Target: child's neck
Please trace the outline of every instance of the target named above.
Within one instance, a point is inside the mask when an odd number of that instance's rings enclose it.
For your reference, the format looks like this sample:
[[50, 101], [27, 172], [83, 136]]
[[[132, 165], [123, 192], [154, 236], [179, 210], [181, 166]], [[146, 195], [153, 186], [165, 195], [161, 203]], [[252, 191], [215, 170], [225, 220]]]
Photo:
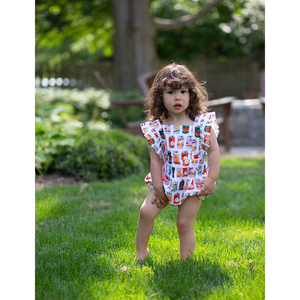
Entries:
[[193, 121], [189, 118], [189, 116], [185, 114], [179, 115], [178, 116], [169, 114], [169, 117], [163, 122], [164, 124], [173, 125], [193, 125]]

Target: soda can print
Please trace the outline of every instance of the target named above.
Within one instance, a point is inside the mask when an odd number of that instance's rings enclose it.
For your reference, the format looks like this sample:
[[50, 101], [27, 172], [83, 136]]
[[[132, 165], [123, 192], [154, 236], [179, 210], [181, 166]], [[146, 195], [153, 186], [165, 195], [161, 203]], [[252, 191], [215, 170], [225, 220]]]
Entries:
[[168, 160], [169, 164], [172, 164], [172, 156], [170, 151], [168, 151]]
[[196, 140], [192, 140], [192, 151], [195, 151], [197, 147], [197, 141]]
[[204, 132], [211, 132], [211, 126], [205, 126], [204, 128]]
[[204, 165], [204, 168], [202, 174], [204, 175], [208, 175], [208, 171], [207, 166]]
[[153, 122], [153, 126], [157, 128], [159, 127], [159, 123], [158, 120], [156, 120]]
[[170, 136], [169, 139], [169, 146], [170, 148], [174, 148], [175, 146], [175, 137], [174, 136]]
[[201, 127], [197, 126], [195, 128], [195, 137], [200, 138], [200, 128]]
[[187, 137], [186, 146], [188, 149], [192, 148], [192, 136], [189, 136]]
[[170, 183], [169, 179], [170, 178], [166, 177], [165, 178], [164, 184], [167, 185], [171, 184]]
[[184, 137], [182, 136], [178, 136], [177, 141], [177, 148], [182, 149], [184, 145]]
[[148, 139], [148, 143], [151, 145], [155, 143], [155, 142], [153, 138], [149, 138], [151, 139]]
[[175, 168], [176, 167], [172, 167], [172, 175], [171, 173], [172, 177], [173, 178], [174, 178]]
[[174, 151], [174, 163], [176, 164], [180, 164], [179, 154], [178, 151]]
[[188, 189], [189, 190], [193, 190], [194, 188], [194, 181], [193, 179]]
[[167, 198], [170, 203], [172, 198], [171, 195], [169, 193], [166, 193]]
[[189, 186], [189, 184], [190, 180], [188, 178], [185, 183], [185, 185], [184, 190], [188, 190]]
[[174, 195], [174, 199], [173, 204], [177, 204], [175, 205], [180, 204], [180, 194], [178, 193]]
[[159, 149], [159, 147], [158, 146], [154, 144], [153, 147], [154, 150], [158, 151]]
[[188, 175], [188, 168], [183, 168], [183, 177], [187, 177]]
[[196, 179], [195, 182], [196, 188], [201, 190], [201, 183], [200, 185], [201, 180], [200, 179]]
[[194, 155], [194, 157], [192, 161], [193, 165], [197, 165], [199, 157], [199, 155]]
[[144, 123], [140, 126], [142, 126], [142, 131], [144, 135], [146, 133], [148, 129], [144, 127], [143, 128]]
[[199, 165], [197, 168], [197, 173], [198, 175], [202, 175], [202, 165]]
[[176, 134], [180, 133], [180, 130], [179, 125], [174, 125], [173, 129], [173, 133]]
[[188, 166], [189, 165], [188, 152], [186, 151], [184, 152], [182, 152], [181, 157], [183, 162], [183, 166]]
[[163, 129], [160, 129], [159, 132], [162, 139], [165, 139], [165, 137]]
[[182, 169], [180, 168], [176, 168], [176, 176], [177, 178], [181, 178], [182, 176]]
[[184, 190], [184, 180], [181, 180], [181, 181], [179, 185], [179, 190]]
[[208, 145], [210, 145], [209, 137], [210, 136], [206, 135], [204, 137], [204, 143]]
[[171, 192], [176, 192], [177, 190], [177, 183], [175, 182], [176, 183], [172, 183], [172, 187]]
[[192, 167], [190, 167], [188, 173], [189, 173], [189, 177], [194, 177], [195, 173], [194, 168]]
[[166, 134], [170, 134], [171, 130], [170, 126], [168, 125], [164, 125], [164, 129], [165, 127], [164, 132]]
[[184, 134], [188, 134], [189, 132], [189, 126], [183, 126], [182, 129], [182, 133]]

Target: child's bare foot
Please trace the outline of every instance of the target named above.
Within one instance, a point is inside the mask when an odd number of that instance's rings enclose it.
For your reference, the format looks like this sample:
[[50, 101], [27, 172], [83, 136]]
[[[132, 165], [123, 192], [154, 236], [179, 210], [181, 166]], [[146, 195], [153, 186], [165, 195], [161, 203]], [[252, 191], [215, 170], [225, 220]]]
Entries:
[[136, 257], [137, 261], [142, 261], [148, 256], [150, 251], [149, 251], [148, 247], [145, 251], [145, 253], [141, 254], [137, 254]]

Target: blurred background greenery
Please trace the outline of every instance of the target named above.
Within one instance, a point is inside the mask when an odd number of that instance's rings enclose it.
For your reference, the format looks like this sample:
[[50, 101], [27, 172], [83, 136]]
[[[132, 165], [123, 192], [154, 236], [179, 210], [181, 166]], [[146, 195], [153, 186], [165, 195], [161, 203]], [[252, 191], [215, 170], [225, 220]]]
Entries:
[[[93, 75], [93, 70], [99, 70], [109, 84], [110, 88], [123, 91], [139, 89], [136, 78], [142, 73], [156, 70], [173, 60], [190, 65], [202, 77], [207, 77], [207, 68], [212, 62], [219, 70], [229, 62], [231, 66], [237, 63], [241, 67], [241, 61], [246, 65], [252, 62], [256, 63], [252, 68], [264, 69], [264, 0], [215, 0], [211, 2], [207, 0], [169, 0], [165, 1], [151, 0], [125, 0], [121, 1], [111, 0], [72, 1], [62, 0], [57, 1], [51, 0], [47, 2], [36, 0], [36, 73], [40, 78], [63, 77], [74, 78], [80, 81], [77, 87], [82, 88], [89, 86], [100, 87], [95, 79], [90, 79]], [[183, 16], [196, 16], [190, 21], [183, 20]]]
[[[52, 0], [46, 1], [36, 0], [35, 26], [36, 32], [36, 61], [35, 65], [36, 81], [36, 174], [43, 174], [54, 171], [70, 174], [90, 180], [101, 178], [114, 178], [149, 166], [148, 147], [146, 140], [126, 134], [121, 130], [124, 126], [115, 108], [111, 106], [111, 100], [141, 99], [144, 97], [137, 80], [138, 76], [144, 73], [156, 70], [173, 61], [185, 64], [201, 78], [207, 81], [207, 90], [216, 98], [230, 95], [242, 98], [251, 95], [255, 98], [262, 93], [261, 75], [264, 69], [264, 31], [265, 9], [263, 0], [139, 0], [78, 0]], [[129, 107], [122, 110], [129, 122], [142, 120], [144, 116], [140, 107]], [[94, 71], [99, 71], [105, 80], [110, 90], [104, 91], [94, 76]], [[108, 161], [113, 167], [107, 170]]]

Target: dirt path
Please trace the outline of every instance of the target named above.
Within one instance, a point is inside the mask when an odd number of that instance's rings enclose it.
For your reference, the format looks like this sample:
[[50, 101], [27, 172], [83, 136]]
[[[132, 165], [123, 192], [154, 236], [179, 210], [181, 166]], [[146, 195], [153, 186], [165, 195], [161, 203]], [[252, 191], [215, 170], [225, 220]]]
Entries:
[[61, 185], [66, 184], [76, 184], [85, 182], [82, 180], [76, 180], [75, 177], [71, 176], [62, 175], [56, 174], [51, 174], [47, 175], [36, 175], [35, 182], [35, 189], [43, 189], [44, 187], [48, 187]]

